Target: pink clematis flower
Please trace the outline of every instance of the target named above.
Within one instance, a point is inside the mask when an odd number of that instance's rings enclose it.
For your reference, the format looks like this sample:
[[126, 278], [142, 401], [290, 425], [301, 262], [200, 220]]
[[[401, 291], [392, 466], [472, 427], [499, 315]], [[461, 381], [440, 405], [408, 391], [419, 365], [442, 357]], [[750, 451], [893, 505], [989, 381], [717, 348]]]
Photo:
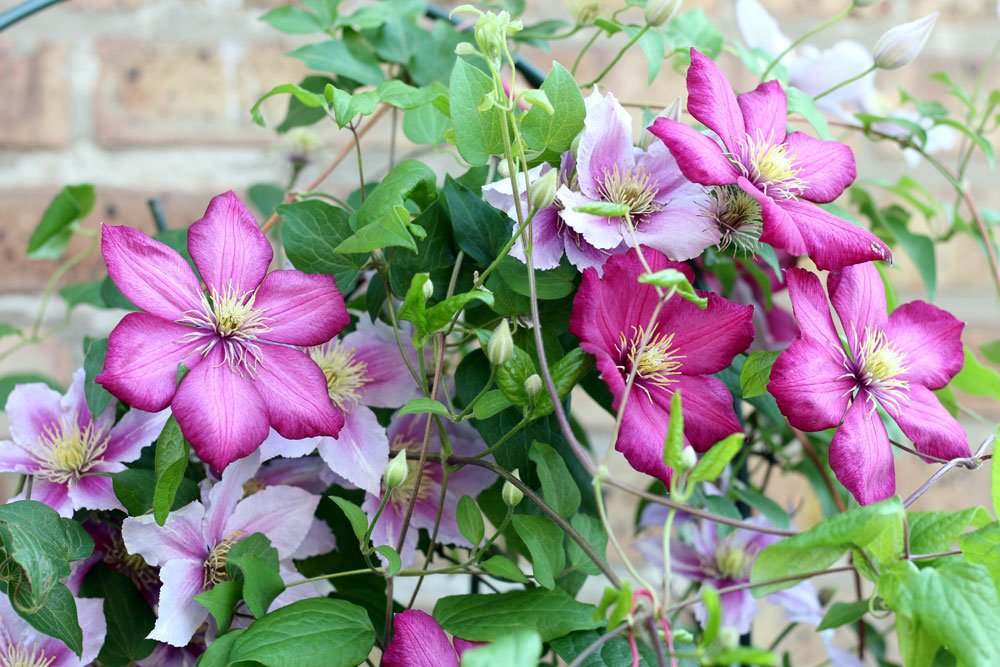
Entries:
[[[413, 562], [417, 545], [418, 529], [433, 530], [438, 511], [443, 473], [440, 463], [432, 458], [441, 448], [440, 434], [432, 424], [428, 446], [429, 456], [424, 466], [419, 488], [416, 487], [419, 461], [409, 460], [407, 478], [403, 484], [393, 489], [382, 513], [372, 531], [372, 540], [375, 545], [389, 545], [395, 548], [401, 534], [403, 521], [411, 499], [416, 496], [415, 506], [400, 554], [404, 568]], [[485, 469], [474, 466], [466, 466], [449, 476], [437, 538], [439, 543], [471, 547], [458, 528], [456, 513], [457, 502], [465, 494], [474, 498], [496, 479]], [[427, 415], [411, 414], [394, 417], [389, 426], [388, 433], [392, 454], [401, 451], [419, 452], [423, 442]], [[471, 456], [483, 452], [485, 446], [475, 429], [465, 422], [458, 423], [446, 422], [444, 427], [453, 452], [458, 455]], [[372, 521], [386, 492], [382, 487], [377, 495], [368, 493], [362, 507]]]
[[[261, 449], [262, 458], [306, 456], [316, 449], [334, 474], [352, 484], [371, 493], [377, 493], [389, 454], [389, 440], [371, 407], [397, 408], [418, 395], [418, 386], [406, 366], [391, 327], [377, 320], [373, 322], [367, 314], [361, 314], [356, 330], [339, 340], [330, 342], [307, 351], [325, 375], [327, 390], [332, 401], [344, 415], [344, 425], [337, 438], [323, 437], [288, 440], [272, 432]], [[408, 328], [400, 330], [401, 342], [412, 368], [419, 368], [419, 361]]]
[[155, 440], [169, 417], [169, 411], [150, 413], [135, 409], [129, 411], [115, 424], [117, 402], [112, 400], [101, 415], [94, 417], [88, 408], [84, 394], [85, 375], [81, 368], [74, 373], [72, 384], [64, 396], [42, 383], [18, 385], [11, 393], [5, 408], [10, 420], [11, 441], [0, 441], [0, 471], [31, 475], [35, 478], [31, 498], [47, 504], [67, 518], [80, 509], [110, 510], [123, 508], [115, 496], [111, 480], [106, 474], [125, 470], [124, 464], [139, 457], [142, 449]]
[[[316, 364], [292, 345], [319, 345], [329, 340], [349, 322], [343, 300], [332, 277], [284, 269], [266, 274], [273, 250], [250, 214], [232, 191], [213, 198], [204, 217], [189, 228], [188, 249], [209, 291], [206, 297], [193, 271], [177, 252], [129, 226], [103, 227], [102, 250], [111, 279], [142, 312], [127, 314], [110, 335], [106, 365], [97, 380], [122, 401], [144, 410], [157, 411], [170, 405], [183, 433], [202, 460], [219, 469], [257, 449], [272, 427], [288, 439], [338, 434], [344, 419], [328, 398], [324, 376]], [[178, 385], [178, 365], [191, 369]]]
[[38, 631], [16, 613], [8, 597], [0, 594], [0, 665], [38, 667], [82, 667], [92, 664], [97, 657], [104, 643], [107, 629], [102, 599], [75, 598], [78, 619], [82, 630], [83, 650], [79, 657], [61, 641], [48, 636]]
[[737, 95], [715, 63], [692, 48], [692, 62], [687, 75], [689, 113], [717, 134], [722, 145], [680, 122], [660, 117], [647, 129], [663, 141], [688, 179], [707, 186], [735, 186], [756, 199], [762, 210], [763, 228], [760, 240], [798, 255], [806, 254], [822, 269], [833, 269], [870, 260], [891, 260], [891, 250], [874, 235], [815, 206], [835, 200], [857, 176], [852, 149], [838, 142], [817, 140], [801, 132], [787, 133], [787, 98], [779, 82], [773, 80], [760, 84], [754, 91]]
[[381, 663], [383, 667], [458, 667], [464, 651], [484, 645], [483, 643], [471, 642], [455, 637], [450, 641], [441, 626], [428, 614], [422, 611], [412, 609], [395, 614], [393, 622], [393, 636], [384, 653]]
[[920, 453], [945, 459], [971, 455], [963, 429], [930, 391], [946, 386], [963, 365], [961, 334], [964, 324], [945, 311], [921, 301], [904, 304], [888, 315], [883, 286], [876, 267], [866, 264], [846, 268], [828, 277], [830, 299], [847, 336], [847, 352], [837, 332], [818, 276], [798, 268], [785, 271], [795, 315], [802, 332], [774, 362], [769, 388], [782, 412], [793, 426], [807, 432], [839, 427], [829, 449], [830, 465], [841, 482], [862, 505], [886, 499], [895, 493], [893, 457], [887, 431], [875, 408], [882, 406]]
[[[673, 259], [682, 260], [698, 256], [705, 248], [720, 241], [719, 228], [706, 222], [704, 211], [710, 204], [705, 190], [690, 182], [678, 168], [678, 163], [662, 145], [656, 143], [645, 152], [633, 146], [631, 117], [610, 93], [602, 96], [596, 89], [586, 100], [585, 127], [580, 136], [576, 165], [577, 193], [564, 185], [557, 194], [563, 208], [562, 218], [568, 226], [594, 247], [614, 254], [622, 252], [636, 243], [654, 248]], [[594, 202], [606, 202], [628, 205], [628, 217], [610, 218], [577, 211], [577, 207]]]
[[[633, 388], [626, 403], [623, 421], [615, 446], [635, 469], [668, 482], [671, 474], [661, 458], [668, 423], [671, 395], [681, 389], [686, 442], [703, 452], [724, 437], [743, 430], [734, 412], [732, 397], [720, 380], [709, 376], [727, 367], [736, 355], [747, 348], [753, 338], [752, 307], [738, 305], [709, 292], [706, 310], [676, 296], [663, 306], [649, 333], [648, 344], [641, 354], [637, 353], [659, 298], [653, 286], [636, 282], [645, 271], [635, 250], [607, 261], [603, 280], [591, 271], [585, 272], [572, 309], [569, 330], [580, 339], [580, 347], [596, 357], [597, 366], [614, 397], [616, 411], [625, 397], [625, 384], [633, 366], [636, 370]], [[643, 253], [653, 272], [672, 267], [694, 279], [688, 266], [667, 260], [661, 253], [646, 248]]]
[[[196, 602], [194, 596], [227, 579], [226, 558], [232, 547], [251, 534], [261, 533], [269, 539], [282, 562], [280, 573], [287, 582], [298, 577], [289, 559], [306, 555], [300, 552], [314, 527], [314, 513], [320, 498], [300, 488], [288, 486], [269, 486], [244, 498], [248, 485], [253, 492], [255, 475], [259, 466], [259, 456], [255, 453], [228, 467], [219, 483], [203, 486], [201, 502], [195, 501], [170, 514], [164, 526], [158, 526], [151, 515], [127, 518], [123, 523], [122, 536], [129, 553], [142, 556], [149, 565], [158, 567], [162, 585], [159, 596], [157, 622], [148, 637], [178, 647], [186, 646], [199, 628], [208, 618], [208, 609]], [[277, 608], [309, 593], [296, 587], [276, 598], [271, 608]]]

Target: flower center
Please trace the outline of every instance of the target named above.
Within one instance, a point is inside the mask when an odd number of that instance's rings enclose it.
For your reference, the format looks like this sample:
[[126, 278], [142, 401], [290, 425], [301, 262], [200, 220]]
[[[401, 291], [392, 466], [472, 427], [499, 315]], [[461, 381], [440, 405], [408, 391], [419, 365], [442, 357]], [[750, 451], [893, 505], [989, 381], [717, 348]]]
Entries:
[[228, 574], [226, 570], [226, 565], [229, 552], [242, 536], [244, 532], [238, 529], [225, 538], [211, 550], [203, 566], [203, 590], [208, 590], [220, 583], [228, 580]]
[[618, 352], [626, 358], [629, 366], [621, 365], [617, 367], [627, 376], [633, 367], [637, 376], [644, 382], [635, 384], [649, 396], [649, 392], [645, 385], [650, 385], [664, 389], [676, 381], [685, 355], [679, 354], [679, 349], [673, 346], [674, 333], [666, 334], [657, 331], [658, 323], [649, 331], [647, 344], [640, 350], [642, 342], [647, 335], [643, 327], [632, 327], [632, 337], [626, 336], [625, 332], [621, 332]]
[[108, 434], [91, 422], [85, 429], [81, 430], [77, 420], [63, 418], [59, 424], [49, 426], [38, 439], [38, 445], [32, 456], [41, 468], [36, 476], [58, 483], [65, 483], [77, 479], [99, 462], [107, 448], [109, 440]]
[[897, 413], [908, 399], [909, 381], [899, 377], [907, 372], [905, 355], [893, 346], [888, 340], [884, 331], [865, 327], [862, 342], [858, 351], [853, 370], [849, 375], [855, 378], [867, 391], [869, 399], [874, 397]]
[[120, 536], [112, 533], [110, 537], [109, 544], [102, 559], [111, 569], [127, 576], [140, 588], [151, 588], [157, 584], [159, 580], [157, 571], [148, 565], [142, 556], [138, 554], [132, 554], [127, 551]]
[[622, 172], [616, 164], [610, 171], [606, 170], [601, 188], [601, 194], [608, 201], [628, 206], [631, 215], [640, 215], [657, 211], [661, 209], [661, 205], [654, 200], [656, 194], [651, 186], [651, 178], [642, 167], [631, 168]]
[[703, 213], [719, 230], [721, 235], [717, 247], [723, 251], [731, 247], [746, 254], [752, 254], [756, 251], [763, 224], [760, 205], [753, 197], [740, 188], [733, 186], [712, 188], [709, 192], [710, 201]]
[[759, 128], [755, 136], [746, 135], [740, 146], [740, 156], [730, 156], [731, 161], [745, 176], [768, 196], [787, 199], [798, 197], [805, 189], [806, 183], [797, 176], [800, 170], [794, 166], [794, 155], [785, 143], [774, 143], [772, 134], [765, 136]]
[[0, 667], [49, 667], [55, 661], [56, 656], [46, 657], [44, 649], [36, 643], [12, 645], [8, 643], [6, 646], [0, 645]]
[[735, 580], [747, 579], [756, 553], [751, 553], [743, 547], [722, 543], [715, 555], [714, 568], [720, 578]]
[[206, 357], [220, 342], [224, 353], [224, 362], [236, 373], [254, 375], [258, 363], [262, 361], [262, 352], [258, 344], [259, 336], [272, 330], [269, 324], [272, 320], [261, 310], [254, 308], [256, 290], [241, 293], [231, 284], [220, 291], [212, 290], [209, 298], [202, 294], [202, 309], [187, 311], [177, 323], [197, 329], [185, 337], [185, 341], [204, 340], [198, 351]]
[[343, 409], [360, 401], [360, 390], [368, 381], [366, 374], [366, 363], [356, 359], [354, 351], [343, 346], [339, 340], [335, 343], [310, 350], [310, 355], [323, 371], [326, 377], [328, 390], [331, 399], [339, 408]]

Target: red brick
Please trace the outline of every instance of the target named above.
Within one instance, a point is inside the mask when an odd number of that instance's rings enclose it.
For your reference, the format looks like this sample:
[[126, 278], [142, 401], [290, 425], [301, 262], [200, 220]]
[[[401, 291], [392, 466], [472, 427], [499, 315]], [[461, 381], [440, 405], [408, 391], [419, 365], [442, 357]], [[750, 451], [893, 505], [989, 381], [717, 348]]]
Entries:
[[48, 43], [42, 44], [28, 54], [20, 53], [10, 47], [9, 42], [0, 46], [0, 100], [0, 146], [24, 148], [54, 148], [64, 146], [70, 141], [68, 50], [66, 46]]

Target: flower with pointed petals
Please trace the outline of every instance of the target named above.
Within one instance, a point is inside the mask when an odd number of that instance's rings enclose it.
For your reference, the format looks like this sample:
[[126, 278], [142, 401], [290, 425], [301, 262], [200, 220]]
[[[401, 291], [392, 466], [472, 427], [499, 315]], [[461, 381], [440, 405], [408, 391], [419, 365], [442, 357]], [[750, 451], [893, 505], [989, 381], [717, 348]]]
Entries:
[[[609, 260], [602, 280], [593, 271], [586, 271], [572, 308], [569, 330], [580, 339], [580, 348], [595, 356], [598, 369], [613, 395], [616, 411], [625, 399], [625, 384], [634, 367], [634, 383], [626, 404], [624, 416], [615, 446], [634, 468], [669, 483], [670, 469], [663, 464], [663, 445], [669, 420], [671, 398], [674, 392], [681, 389], [685, 443], [703, 452], [728, 435], [743, 430], [733, 410], [732, 397], [720, 380], [709, 376], [729, 366], [736, 354], [745, 350], [753, 339], [752, 307], [737, 305], [715, 294], [698, 293], [709, 299], [705, 310], [677, 296], [667, 301], [652, 325], [645, 348], [640, 347], [659, 299], [654, 286], [637, 282], [645, 270], [635, 249]], [[642, 252], [653, 273], [671, 267], [694, 280], [689, 266], [667, 260], [660, 252], [646, 248]]]
[[[718, 230], [712, 225], [706, 225], [703, 215], [707, 193], [682, 174], [677, 162], [661, 144], [655, 144], [645, 151], [634, 147], [632, 137], [632, 120], [628, 113], [610, 93], [603, 95], [596, 90], [586, 100], [585, 126], [580, 136], [575, 168], [579, 192], [562, 185], [557, 195], [563, 207], [562, 220], [593, 247], [617, 254], [638, 243], [656, 249], [673, 259], [684, 260], [698, 256], [705, 248], [719, 242]], [[626, 205], [629, 211], [625, 217], [606, 217], [576, 210], [580, 207], [597, 202]]]
[[[443, 471], [435, 456], [441, 449], [440, 434], [432, 424], [428, 445], [429, 454], [417, 487], [419, 462], [412, 459], [408, 461], [409, 471], [404, 483], [390, 491], [386, 506], [371, 532], [374, 545], [389, 545], [395, 548], [402, 530], [402, 525], [411, 499], [415, 498], [414, 510], [400, 554], [404, 568], [413, 562], [417, 543], [417, 529], [433, 530], [437, 516]], [[475, 497], [495, 480], [487, 470], [474, 466], [466, 466], [449, 476], [437, 537], [439, 543], [471, 547], [458, 528], [456, 513], [457, 501], [464, 495]], [[393, 417], [387, 430], [392, 454], [401, 451], [419, 453], [424, 440], [427, 416], [421, 413]], [[455, 455], [472, 456], [482, 453], [485, 446], [475, 429], [465, 422], [445, 422], [444, 428]], [[372, 521], [386, 492], [384, 484], [377, 495], [368, 493], [362, 507]]]
[[79, 657], [61, 641], [48, 636], [38, 631], [16, 613], [8, 597], [0, 594], [0, 665], [15, 667], [82, 667], [93, 664], [104, 643], [107, 629], [102, 599], [75, 598], [77, 616], [82, 630], [83, 650]]
[[[262, 458], [303, 456], [317, 450], [332, 472], [352, 485], [372, 493], [378, 493], [382, 474], [389, 458], [389, 438], [371, 408], [397, 408], [418, 395], [418, 386], [407, 368], [392, 328], [378, 320], [373, 322], [367, 314], [361, 314], [355, 330], [341, 339], [307, 350], [325, 375], [329, 397], [344, 414], [344, 425], [337, 438], [323, 437], [288, 440], [273, 432], [261, 448]], [[401, 344], [406, 353], [411, 368], [419, 368], [419, 363], [409, 329], [403, 326], [400, 331]]]
[[115, 424], [117, 401], [111, 400], [102, 414], [96, 417], [91, 414], [84, 395], [85, 374], [81, 368], [74, 373], [72, 384], [64, 396], [42, 383], [17, 385], [9, 396], [6, 406], [12, 440], [0, 441], [0, 471], [32, 475], [35, 479], [31, 498], [50, 505], [63, 516], [71, 516], [74, 511], [85, 508], [99, 510], [124, 509], [115, 496], [110, 478], [105, 474], [125, 470], [123, 463], [138, 459], [142, 449], [157, 437], [169, 417], [169, 411], [150, 413], [132, 408]]
[[820, 268], [833, 269], [870, 260], [892, 260], [888, 247], [872, 234], [823, 210], [815, 204], [832, 202], [857, 176], [852, 150], [842, 143], [818, 140], [800, 132], [787, 133], [787, 97], [779, 82], [773, 80], [760, 84], [754, 91], [737, 95], [715, 63], [692, 48], [687, 80], [689, 113], [717, 134], [722, 145], [684, 124], [665, 118], [657, 118], [648, 130], [663, 141], [688, 179], [706, 186], [737, 186], [757, 200], [762, 210], [763, 228], [760, 240], [798, 255], [807, 254]]
[[458, 667], [463, 653], [467, 650], [484, 645], [481, 643], [471, 642], [455, 637], [450, 641], [442, 628], [433, 617], [422, 611], [412, 609], [395, 614], [393, 621], [393, 636], [383, 655], [382, 662], [383, 667]]
[[807, 432], [839, 427], [830, 445], [829, 462], [839, 480], [863, 506], [887, 498], [896, 493], [892, 448], [877, 407], [881, 407], [892, 417], [919, 453], [945, 459], [970, 456], [966, 435], [958, 423], [945, 409], [931, 391], [946, 386], [963, 365], [961, 334], [964, 324], [947, 312], [921, 301], [904, 304], [888, 315], [883, 284], [876, 268], [871, 264], [848, 267], [828, 277], [830, 299], [847, 336], [846, 352], [830, 314], [827, 298], [816, 275], [801, 269], [786, 270], [786, 280], [801, 333], [775, 361], [768, 388], [792, 426]]
[[[96, 380], [122, 401], [143, 410], [158, 411], [170, 405], [183, 433], [201, 459], [219, 469], [257, 449], [272, 427], [288, 439], [337, 434], [344, 422], [341, 412], [329, 401], [322, 372], [312, 359], [291, 345], [319, 345], [333, 338], [349, 321], [340, 292], [330, 276], [305, 274], [291, 269], [267, 272], [273, 249], [250, 214], [232, 191], [213, 198], [204, 217], [189, 228], [187, 248], [209, 292], [206, 296], [190, 267], [176, 251], [135, 229], [123, 226], [103, 226], [102, 250], [111, 279], [142, 312], [127, 314], [110, 335], [105, 369]], [[178, 385], [178, 366], [190, 369]]]
[[[300, 549], [314, 527], [314, 513], [320, 498], [300, 488], [288, 486], [269, 486], [246, 497], [247, 485], [252, 482], [260, 464], [258, 455], [254, 453], [228, 466], [219, 483], [203, 486], [201, 499], [170, 513], [165, 524], [158, 527], [151, 514], [127, 518], [123, 523], [122, 536], [129, 553], [141, 555], [149, 565], [159, 567], [162, 585], [159, 596], [157, 622], [148, 637], [178, 647], [184, 647], [208, 617], [208, 610], [193, 599], [196, 595], [227, 579], [226, 558], [233, 546], [254, 533], [260, 533], [269, 539], [282, 562], [280, 573], [286, 580], [296, 576], [288, 559], [300, 556]], [[291, 602], [278, 596], [272, 608]], [[295, 592], [296, 599], [306, 592]]]

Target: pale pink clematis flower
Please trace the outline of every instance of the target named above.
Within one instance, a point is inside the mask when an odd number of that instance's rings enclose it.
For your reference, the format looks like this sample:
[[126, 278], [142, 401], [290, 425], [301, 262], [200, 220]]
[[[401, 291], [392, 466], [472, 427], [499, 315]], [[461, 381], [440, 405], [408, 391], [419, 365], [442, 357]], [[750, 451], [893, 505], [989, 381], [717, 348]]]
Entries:
[[80, 598], [75, 599], [78, 620], [82, 631], [83, 643], [82, 655], [78, 656], [61, 641], [41, 633], [16, 613], [7, 595], [0, 596], [0, 665], [16, 667], [82, 667], [92, 664], [97, 657], [104, 643], [107, 629], [102, 599]]

